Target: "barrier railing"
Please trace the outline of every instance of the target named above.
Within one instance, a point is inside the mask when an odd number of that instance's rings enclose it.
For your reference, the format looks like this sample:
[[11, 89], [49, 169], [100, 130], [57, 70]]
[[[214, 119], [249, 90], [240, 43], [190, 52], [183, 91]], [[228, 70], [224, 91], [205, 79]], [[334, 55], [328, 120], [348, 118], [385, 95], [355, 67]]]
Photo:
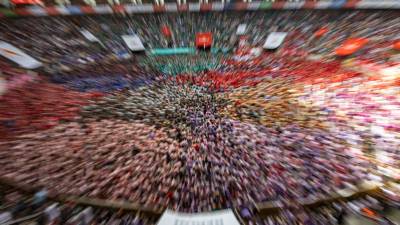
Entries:
[[[378, 196], [381, 192], [379, 187], [370, 187], [372, 188], [367, 188], [361, 189], [361, 188], [350, 195], [348, 196], [343, 196], [339, 194], [335, 193], [330, 196], [323, 199], [313, 200], [314, 201], [305, 202], [301, 205], [305, 208], [315, 208], [323, 205], [327, 205], [332, 203], [335, 202], [343, 201], [347, 201], [359, 198], [368, 195], [374, 196]], [[276, 207], [277, 203], [273, 202], [263, 202], [265, 203], [260, 203], [256, 204], [256, 208], [260, 214], [261, 215], [268, 215], [275, 214], [279, 212], [284, 208], [280, 207]]]
[[[139, 212], [154, 217], [159, 217], [163, 213], [163, 209], [158, 209], [154, 207], [144, 207], [132, 202], [114, 201], [86, 197], [82, 197], [58, 194], [53, 196], [48, 196], [50, 200], [60, 202], [68, 202], [84, 206], [88, 206], [130, 212], [128, 211]], [[305, 201], [301, 205], [305, 208], [315, 208], [320, 206], [342, 201], [348, 201], [369, 195], [382, 199], [386, 199], [380, 187], [376, 186], [371, 187], [360, 187], [348, 195], [344, 196], [337, 193], [333, 194], [327, 198], [310, 201]], [[278, 206], [278, 203], [273, 201], [267, 201], [269, 202], [256, 203], [256, 208], [260, 216], [264, 216], [276, 214], [285, 209], [285, 208]], [[36, 188], [29, 188], [16, 182], [6, 178], [0, 178], [0, 185], [11, 187], [22, 192], [32, 194], [38, 191]], [[238, 216], [239, 220], [241, 220], [239, 211], [234, 209], [235, 214]]]
[[[60, 202], [71, 202], [78, 205], [87, 206], [91, 206], [99, 208], [103, 208], [119, 210], [125, 211], [140, 212], [146, 214], [150, 216], [159, 216], [162, 214], [163, 210], [155, 208], [141, 206], [138, 204], [130, 202], [105, 200], [94, 198], [74, 196], [70, 195], [58, 194], [52, 195], [51, 193], [48, 197], [50, 200]], [[40, 190], [36, 188], [28, 188], [27, 186], [19, 184], [11, 179], [4, 178], [0, 178], [0, 185], [7, 186], [15, 189], [24, 193], [33, 194]]]

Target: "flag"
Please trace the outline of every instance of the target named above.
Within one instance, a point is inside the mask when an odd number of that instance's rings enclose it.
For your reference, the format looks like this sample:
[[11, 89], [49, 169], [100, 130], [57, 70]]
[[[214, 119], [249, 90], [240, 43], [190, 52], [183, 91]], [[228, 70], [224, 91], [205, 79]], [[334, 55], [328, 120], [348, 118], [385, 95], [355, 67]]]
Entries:
[[364, 38], [350, 38], [343, 42], [342, 45], [335, 49], [335, 53], [340, 56], [345, 56], [350, 55], [354, 53], [363, 47], [368, 41], [368, 39]]
[[203, 33], [197, 33], [196, 36], [196, 47], [201, 48], [207, 48], [211, 47], [213, 39], [212, 38], [212, 33], [210, 32], [205, 32]]
[[1, 55], [10, 60], [16, 63], [20, 66], [27, 69], [34, 69], [39, 67], [43, 64], [25, 53], [21, 50], [14, 46], [6, 42], [2, 41], [0, 41], [0, 55]]

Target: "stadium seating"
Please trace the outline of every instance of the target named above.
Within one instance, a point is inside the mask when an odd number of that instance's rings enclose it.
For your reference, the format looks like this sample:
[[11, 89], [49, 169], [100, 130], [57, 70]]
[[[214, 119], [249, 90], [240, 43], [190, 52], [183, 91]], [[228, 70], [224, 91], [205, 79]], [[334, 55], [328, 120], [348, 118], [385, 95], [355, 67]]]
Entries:
[[[354, 194], [367, 184], [374, 189], [399, 180], [400, 113], [398, 51], [392, 47], [400, 29], [398, 12], [389, 10], [352, 11], [283, 10], [263, 12], [168, 13], [124, 16], [119, 15], [23, 18], [8, 18], [0, 21], [0, 39], [14, 45], [44, 64], [39, 68], [27, 71], [1, 59], [0, 114], [0, 179], [12, 180], [16, 186], [35, 190], [39, 188], [58, 199], [46, 199], [46, 204], [33, 207], [29, 200], [24, 209], [0, 210], [1, 219], [16, 220], [24, 218], [41, 223], [75, 224], [80, 220], [86, 225], [93, 221], [104, 221], [108, 224], [155, 224], [162, 211], [166, 209], [189, 213], [198, 213], [230, 208], [247, 224], [337, 224], [344, 211], [367, 214], [380, 205], [375, 198], [386, 199], [380, 193]], [[98, 209], [97, 201], [133, 204], [157, 213], [153, 216], [127, 213]], [[274, 50], [261, 49], [270, 32], [288, 32], [283, 43]], [[196, 33], [211, 32], [213, 40], [210, 52], [195, 49]], [[140, 53], [131, 51], [120, 36], [137, 34], [147, 50]], [[57, 197], [65, 195], [75, 199], [90, 198], [93, 208], [71, 205]], [[340, 51], [341, 46], [359, 39], [366, 40], [354, 52]], [[174, 50], [187, 49], [186, 53], [158, 56], [154, 49]], [[259, 205], [266, 202], [275, 204], [271, 209], [273, 215], [264, 215]], [[240, 24], [247, 24], [246, 35], [235, 35]], [[76, 209], [65, 217], [61, 216], [63, 209]], [[85, 37], [81, 31], [90, 32], [96, 40]], [[326, 208], [317, 205], [327, 199]], [[18, 200], [9, 204], [18, 206]]]

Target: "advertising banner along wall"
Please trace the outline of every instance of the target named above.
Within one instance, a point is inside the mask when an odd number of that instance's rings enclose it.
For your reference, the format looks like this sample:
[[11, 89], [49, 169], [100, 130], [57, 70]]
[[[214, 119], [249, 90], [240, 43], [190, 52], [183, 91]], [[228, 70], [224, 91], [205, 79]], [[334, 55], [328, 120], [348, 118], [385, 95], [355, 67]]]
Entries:
[[182, 213], [166, 210], [156, 225], [187, 225], [202, 224], [225, 225], [240, 225], [240, 224], [231, 209], [222, 210], [204, 213], [196, 213], [192, 214], [188, 213]]

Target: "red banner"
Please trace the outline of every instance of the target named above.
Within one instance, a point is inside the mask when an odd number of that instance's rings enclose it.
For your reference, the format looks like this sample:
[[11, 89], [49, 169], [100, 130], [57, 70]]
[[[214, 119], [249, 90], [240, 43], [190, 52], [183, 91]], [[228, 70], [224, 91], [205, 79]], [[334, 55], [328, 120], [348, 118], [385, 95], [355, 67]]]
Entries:
[[211, 47], [213, 39], [212, 38], [212, 33], [210, 32], [205, 32], [203, 33], [197, 33], [196, 36], [196, 47], [203, 48], [207, 48]]

